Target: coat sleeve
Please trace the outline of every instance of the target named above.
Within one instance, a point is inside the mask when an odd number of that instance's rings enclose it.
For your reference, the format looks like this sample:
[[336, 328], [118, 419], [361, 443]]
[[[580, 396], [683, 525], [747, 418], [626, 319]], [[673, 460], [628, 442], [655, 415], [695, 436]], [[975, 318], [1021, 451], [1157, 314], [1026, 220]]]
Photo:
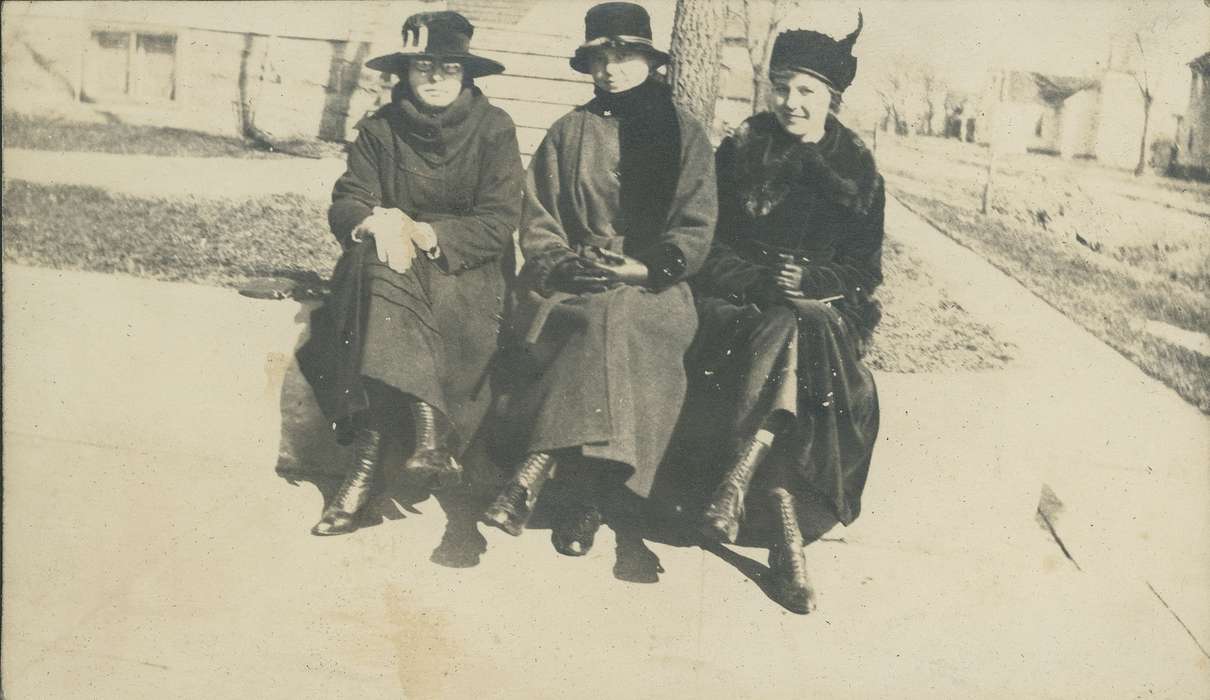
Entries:
[[548, 295], [547, 280], [551, 271], [560, 263], [576, 255], [569, 245], [568, 237], [563, 224], [559, 207], [561, 192], [559, 161], [562, 127], [557, 122], [547, 133], [531, 160], [525, 176], [520, 243], [525, 262], [522, 274], [525, 286]]
[[695, 291], [700, 295], [724, 298], [736, 303], [746, 303], [766, 287], [770, 278], [767, 267], [750, 262], [739, 254], [735, 248], [744, 224], [736, 178], [738, 151], [734, 138], [728, 137], [720, 146], [715, 156], [717, 177], [718, 215], [717, 231], [707, 258], [694, 282]]
[[874, 172], [868, 207], [862, 207], [861, 214], [855, 217], [846, 235], [839, 240], [835, 257], [831, 263], [808, 265], [804, 271], [802, 289], [807, 298], [822, 298], [841, 295], [852, 303], [864, 303], [873, 291], [882, 281], [881, 261], [884, 233], [885, 190], [882, 177]]
[[433, 227], [446, 262], [446, 269], [454, 274], [500, 258], [502, 254], [512, 246], [512, 237], [520, 218], [522, 170], [515, 128], [510, 118], [501, 111], [482, 146], [479, 176], [472, 209], [466, 215], [423, 217]]
[[342, 245], [348, 247], [352, 230], [372, 213], [372, 209], [383, 202], [379, 174], [379, 161], [383, 151], [378, 140], [371, 134], [369, 129], [359, 125], [359, 133], [348, 153], [346, 172], [335, 183], [328, 215], [330, 227], [333, 234]]
[[651, 284], [655, 287], [665, 287], [697, 274], [701, 270], [710, 250], [718, 218], [719, 203], [713, 150], [704, 128], [695, 119], [684, 114], [679, 110], [682, 139], [682, 148], [679, 179], [669, 212], [664, 232], [647, 251], [640, 252], [635, 256], [648, 265], [651, 271]]

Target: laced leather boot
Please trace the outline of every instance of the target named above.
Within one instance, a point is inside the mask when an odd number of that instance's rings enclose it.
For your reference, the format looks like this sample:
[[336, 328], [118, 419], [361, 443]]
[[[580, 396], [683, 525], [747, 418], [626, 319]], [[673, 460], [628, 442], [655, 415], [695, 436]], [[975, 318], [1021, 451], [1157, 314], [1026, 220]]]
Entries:
[[414, 400], [411, 404], [415, 442], [415, 449], [404, 465], [405, 470], [427, 476], [433, 488], [445, 488], [456, 485], [461, 482], [462, 468], [448, 448], [450, 430], [445, 426], [446, 420], [434, 407], [420, 400]]
[[378, 474], [381, 442], [381, 433], [367, 428], [361, 428], [356, 431], [354, 438], [354, 463], [331, 502], [325, 509], [320, 520], [312, 529], [312, 535], [323, 536], [347, 534], [357, 530], [356, 515], [368, 502], [373, 484]]
[[542, 488], [555, 467], [555, 459], [548, 453], [531, 453], [518, 468], [513, 476], [481, 518], [484, 523], [500, 529], [514, 536], [520, 536], [531, 516]]
[[815, 595], [808, 579], [801, 532], [798, 523], [793, 498], [784, 488], [775, 488], [770, 493], [782, 540], [770, 549], [769, 562], [771, 573], [770, 591], [775, 600], [791, 611], [800, 614], [808, 614], [815, 606]]
[[767, 431], [760, 431], [738, 448], [736, 461], [717, 488], [711, 501], [703, 513], [701, 532], [711, 540], [734, 543], [738, 535], [739, 526], [744, 512], [744, 501], [753, 476], [768, 452], [772, 443], [772, 434]]

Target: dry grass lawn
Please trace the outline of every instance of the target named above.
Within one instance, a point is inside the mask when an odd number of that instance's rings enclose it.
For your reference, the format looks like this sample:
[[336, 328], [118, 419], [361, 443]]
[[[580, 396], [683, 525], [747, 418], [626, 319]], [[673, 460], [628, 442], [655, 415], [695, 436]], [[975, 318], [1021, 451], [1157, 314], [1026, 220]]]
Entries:
[[[46, 267], [124, 273], [161, 279], [240, 287], [253, 278], [282, 277], [311, 283], [329, 275], [340, 250], [326, 229], [325, 204], [289, 194], [237, 201], [188, 198], [158, 199], [120, 195], [89, 187], [39, 185], [18, 181], [4, 183], [4, 261]], [[885, 254], [886, 283], [879, 291], [885, 314], [868, 361], [874, 369], [896, 372], [990, 369], [1004, 365], [1013, 356], [1014, 348], [994, 337], [989, 329], [950, 299], [918, 261], [891, 240]]]
[[1210, 334], [1210, 186], [1151, 178], [1136, 180], [1128, 174], [1101, 168], [1092, 163], [1069, 163], [1039, 154], [1007, 157], [995, 174], [989, 215], [979, 214], [985, 151], [968, 143], [919, 138], [881, 143], [876, 157], [894, 195], [956, 240], [972, 248], [1204, 411], [1210, 412], [1210, 356], [1146, 331], [1154, 321], [1198, 334]]

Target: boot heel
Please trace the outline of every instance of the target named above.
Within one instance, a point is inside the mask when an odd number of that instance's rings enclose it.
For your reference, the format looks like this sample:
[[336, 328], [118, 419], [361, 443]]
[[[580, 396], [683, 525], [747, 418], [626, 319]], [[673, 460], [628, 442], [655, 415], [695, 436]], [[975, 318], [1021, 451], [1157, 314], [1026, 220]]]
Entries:
[[772, 443], [772, 434], [766, 431], [759, 431], [754, 437], [743, 443], [737, 451], [736, 460], [717, 488], [711, 501], [703, 513], [699, 531], [709, 540], [734, 543], [738, 537], [739, 528], [744, 514], [744, 503], [749, 485], [757, 469], [766, 457]]
[[513, 536], [519, 536], [524, 530], [527, 523], [531, 516], [542, 489], [555, 467], [555, 459], [547, 453], [533, 453], [519, 467], [513, 477], [481, 517], [481, 521], [488, 525], [498, 528]]
[[414, 400], [411, 405], [415, 443], [414, 451], [404, 464], [405, 471], [423, 475], [428, 479], [432, 488], [443, 489], [458, 485], [462, 480], [462, 468], [448, 447], [450, 432], [445, 425], [445, 418], [432, 406], [420, 400]]
[[358, 529], [356, 516], [368, 502], [373, 485], [378, 475], [381, 441], [381, 433], [368, 429], [360, 429], [355, 435], [354, 451], [355, 457], [353, 466], [330, 503], [324, 511], [319, 522], [312, 528], [311, 533], [317, 536], [326, 536], [348, 534]]
[[770, 493], [780, 526], [782, 542], [770, 549], [769, 563], [772, 580], [770, 588], [774, 599], [792, 612], [805, 615], [815, 609], [816, 604], [814, 591], [808, 579], [801, 532], [799, 528], [793, 497], [783, 488], [775, 488]]

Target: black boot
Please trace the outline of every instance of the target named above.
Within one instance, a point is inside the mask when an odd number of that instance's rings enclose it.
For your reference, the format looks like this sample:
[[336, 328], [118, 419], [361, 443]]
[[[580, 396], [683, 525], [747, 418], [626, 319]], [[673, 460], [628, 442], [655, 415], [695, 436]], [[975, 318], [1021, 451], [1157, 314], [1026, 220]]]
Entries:
[[450, 434], [445, 417], [430, 405], [416, 398], [411, 404], [415, 442], [415, 448], [410, 458], [405, 462], [404, 469], [410, 472], [423, 475], [428, 479], [432, 488], [441, 489], [456, 485], [461, 482], [462, 468], [450, 450], [448, 445]]
[[312, 534], [321, 536], [347, 534], [357, 530], [356, 516], [368, 501], [372, 487], [379, 470], [381, 433], [367, 428], [361, 428], [356, 431], [354, 438], [354, 463], [337, 493], [322, 514], [321, 519], [312, 529]]
[[735, 462], [717, 488], [711, 502], [704, 511], [700, 530], [710, 540], [734, 543], [738, 534], [739, 525], [744, 513], [744, 501], [753, 476], [768, 452], [772, 441], [767, 437], [768, 433], [758, 434], [740, 445], [737, 450]]
[[560, 505], [552, 525], [551, 542], [558, 553], [568, 556], [582, 556], [588, 553], [594, 545], [596, 534], [602, 524], [603, 518], [601, 511], [590, 498], [576, 498]]
[[775, 488], [770, 493], [782, 540], [770, 549], [769, 562], [771, 577], [769, 590], [774, 599], [792, 612], [805, 615], [815, 608], [815, 595], [807, 576], [805, 557], [803, 553], [803, 541], [796, 514], [793, 498], [784, 488]]
[[530, 518], [542, 488], [555, 467], [555, 459], [548, 453], [537, 452], [529, 455], [518, 468], [514, 475], [481, 518], [484, 523], [501, 529], [513, 536], [519, 536]]

